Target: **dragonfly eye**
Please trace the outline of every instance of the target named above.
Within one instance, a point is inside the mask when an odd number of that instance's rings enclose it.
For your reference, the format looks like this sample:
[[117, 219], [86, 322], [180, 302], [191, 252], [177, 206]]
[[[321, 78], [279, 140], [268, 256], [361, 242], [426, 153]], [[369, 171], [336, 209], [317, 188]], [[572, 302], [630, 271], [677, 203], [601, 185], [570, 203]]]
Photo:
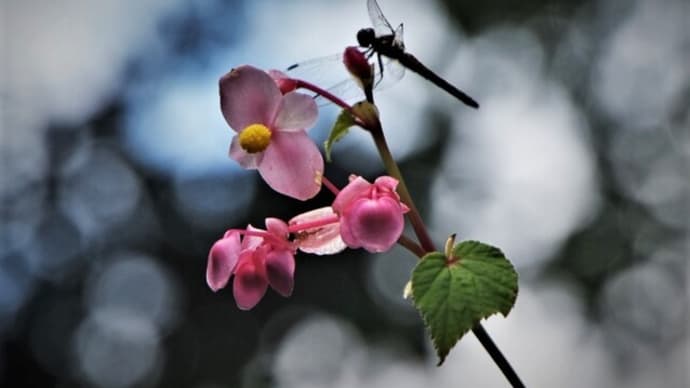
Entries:
[[357, 38], [358, 44], [362, 47], [370, 47], [374, 41], [375, 39], [375, 33], [373, 29], [371, 28], [367, 28], [363, 29], [360, 29], [357, 34]]

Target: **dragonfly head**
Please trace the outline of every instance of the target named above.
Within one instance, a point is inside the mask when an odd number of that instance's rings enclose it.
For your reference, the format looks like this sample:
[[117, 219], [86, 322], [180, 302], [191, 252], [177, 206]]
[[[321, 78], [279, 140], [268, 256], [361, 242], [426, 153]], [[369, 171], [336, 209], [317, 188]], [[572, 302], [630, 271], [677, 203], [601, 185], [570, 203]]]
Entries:
[[358, 30], [357, 37], [358, 44], [362, 47], [366, 48], [370, 47], [373, 43], [375, 41], [376, 37], [374, 29], [370, 28], [366, 28]]

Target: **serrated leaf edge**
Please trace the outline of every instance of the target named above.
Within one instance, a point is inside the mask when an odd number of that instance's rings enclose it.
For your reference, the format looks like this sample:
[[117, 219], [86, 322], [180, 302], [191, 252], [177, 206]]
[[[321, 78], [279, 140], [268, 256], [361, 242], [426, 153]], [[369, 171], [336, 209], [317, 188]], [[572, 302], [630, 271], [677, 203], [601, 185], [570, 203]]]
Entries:
[[[482, 319], [486, 319], [494, 315], [499, 313], [506, 318], [515, 304], [519, 290], [518, 274], [513, 265], [507, 258], [501, 249], [481, 242], [476, 240], [468, 240], [456, 244], [453, 250], [455, 256], [456, 249], [469, 244], [475, 244], [489, 248], [499, 254], [488, 256], [493, 257], [503, 258], [508, 265], [511, 272], [515, 274], [516, 286], [514, 290], [511, 288], [510, 305], [506, 311], [481, 312], [478, 319], [473, 320], [471, 327], [474, 328]], [[428, 332], [439, 359], [437, 366], [441, 366], [452, 349], [457, 343], [471, 329], [467, 329], [451, 337], [452, 344], [446, 352], [439, 348], [438, 337], [433, 334], [428, 315], [422, 309], [417, 306], [418, 298], [413, 298], [413, 303], [420, 314], [424, 323], [426, 331]], [[431, 252], [423, 257], [418, 265], [432, 255], [439, 254], [447, 258], [442, 252]], [[462, 257], [458, 257], [451, 265], [462, 265]], [[414, 284], [411, 276], [411, 295], [414, 295]], [[435, 282], [438, 276], [434, 277]], [[416, 265], [413, 274], [417, 267]]]

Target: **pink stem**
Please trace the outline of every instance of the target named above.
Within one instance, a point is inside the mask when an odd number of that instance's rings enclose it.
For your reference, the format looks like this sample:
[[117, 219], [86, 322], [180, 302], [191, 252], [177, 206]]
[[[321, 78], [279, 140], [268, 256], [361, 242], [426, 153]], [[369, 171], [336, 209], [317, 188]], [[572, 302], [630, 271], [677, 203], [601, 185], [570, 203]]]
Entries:
[[321, 96], [322, 96], [339, 106], [346, 110], [351, 111], [352, 107], [348, 104], [336, 96], [332, 94], [326, 90], [322, 89], [315, 85], [303, 80], [298, 79], [294, 79], [298, 88], [303, 88], [314, 92]]
[[324, 176], [322, 176], [322, 181], [323, 185], [327, 187], [336, 197], [340, 191], [333, 183]]
[[348, 112], [354, 117], [356, 123], [363, 128], [367, 128], [366, 127], [362, 119], [356, 115], [351, 106], [341, 99], [326, 90], [322, 89], [319, 87], [306, 81], [298, 79], [292, 79], [296, 84], [296, 88], [303, 88], [311, 91], [316, 93], [321, 96], [329, 100], [335, 104], [341, 107]]
[[269, 240], [275, 246], [280, 246], [292, 249], [292, 247], [289, 241], [282, 239], [278, 237], [273, 234], [263, 230], [258, 230], [236, 229], [230, 229], [227, 231], [235, 231], [244, 236], [249, 236], [260, 237], [264, 239]]
[[339, 215], [334, 214], [312, 221], [311, 221], [294, 224], [289, 226], [288, 229], [291, 233], [299, 232], [305, 230], [316, 228], [335, 223], [339, 222]]

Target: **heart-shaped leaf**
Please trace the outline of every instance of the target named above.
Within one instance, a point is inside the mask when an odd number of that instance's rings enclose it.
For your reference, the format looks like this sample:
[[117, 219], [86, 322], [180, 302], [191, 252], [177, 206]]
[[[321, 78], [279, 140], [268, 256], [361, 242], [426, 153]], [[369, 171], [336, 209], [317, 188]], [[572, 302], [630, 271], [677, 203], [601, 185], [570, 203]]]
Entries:
[[426, 325], [430, 331], [435, 348], [440, 359], [438, 365], [442, 364], [450, 350], [462, 336], [482, 319], [499, 312], [506, 317], [514, 304], [518, 292], [517, 274], [512, 265], [499, 249], [476, 241], [467, 241], [455, 245], [450, 256], [437, 252], [427, 253], [414, 269], [412, 275], [412, 293], [415, 305], [420, 312]]

